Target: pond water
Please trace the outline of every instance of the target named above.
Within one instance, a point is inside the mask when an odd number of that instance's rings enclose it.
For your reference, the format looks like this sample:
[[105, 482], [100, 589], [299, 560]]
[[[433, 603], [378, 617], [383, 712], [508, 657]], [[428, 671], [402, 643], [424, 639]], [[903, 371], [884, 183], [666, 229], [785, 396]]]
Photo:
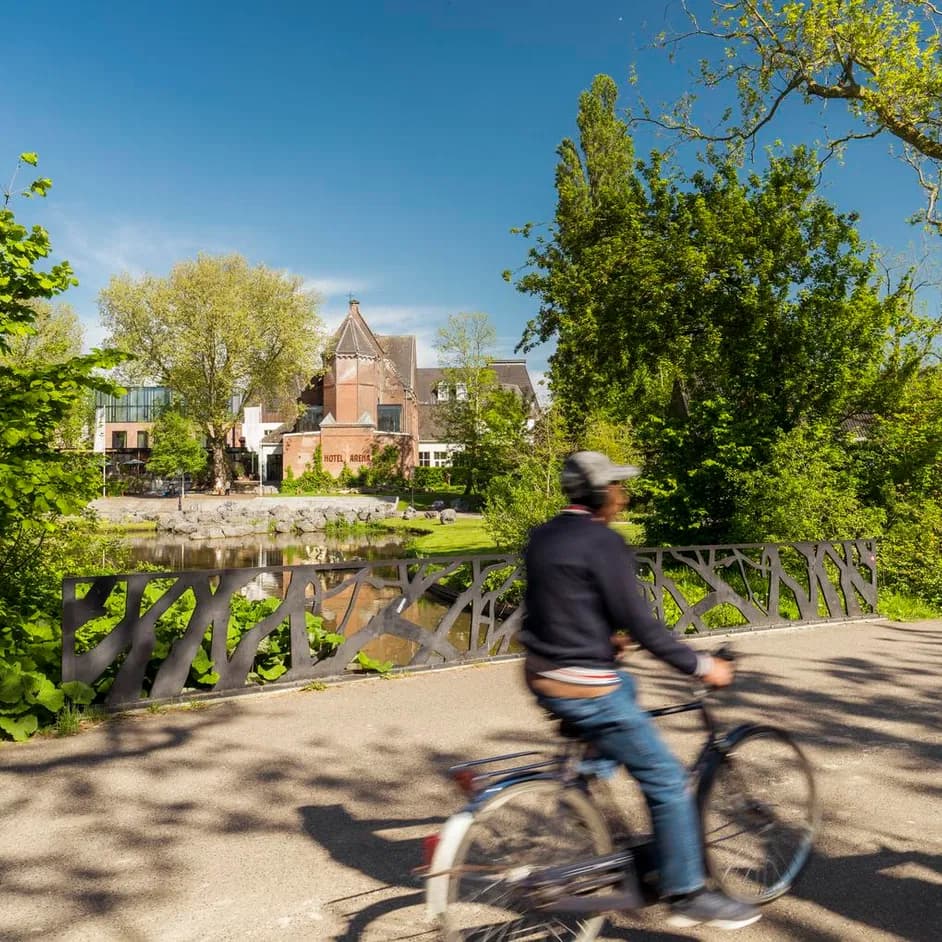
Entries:
[[128, 536], [125, 541], [134, 563], [149, 563], [171, 571], [202, 569], [223, 569], [342, 562], [348, 560], [371, 560], [400, 558], [405, 555], [405, 540], [393, 533], [362, 534], [347, 538], [326, 536], [322, 532], [303, 535], [256, 535], [231, 539], [204, 541], [194, 541], [184, 538], [153, 534]]
[[[164, 571], [273, 567], [404, 558], [407, 539], [393, 533], [373, 533], [344, 538], [314, 533], [303, 535], [258, 535], [226, 540], [198, 541], [154, 534], [128, 536], [124, 541], [134, 562], [156, 565]], [[344, 617], [348, 604], [353, 606], [346, 619], [345, 633], [348, 637], [361, 629], [393, 599], [399, 597], [399, 590], [392, 587], [361, 586], [354, 598], [347, 590], [326, 602], [321, 613], [328, 624], [338, 624]], [[420, 648], [418, 644], [394, 635], [383, 634], [365, 646], [364, 651], [371, 657], [401, 665], [408, 665]], [[411, 605], [404, 617], [432, 633], [449, 608], [434, 598], [421, 597]], [[286, 581], [285, 573], [267, 572], [259, 575], [242, 591], [250, 597], [283, 597]], [[459, 651], [468, 650], [470, 642], [470, 614], [462, 611], [449, 633], [449, 640]], [[337, 572], [328, 578], [330, 582], [342, 580], [344, 573]]]

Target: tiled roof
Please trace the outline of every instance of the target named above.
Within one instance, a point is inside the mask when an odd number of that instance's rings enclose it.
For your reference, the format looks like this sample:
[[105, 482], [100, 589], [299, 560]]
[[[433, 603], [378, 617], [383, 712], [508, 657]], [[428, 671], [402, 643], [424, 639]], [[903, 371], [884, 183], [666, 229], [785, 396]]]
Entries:
[[439, 406], [427, 403], [419, 403], [418, 408], [418, 437], [420, 441], [438, 442], [444, 441], [445, 435], [444, 429], [440, 423]]
[[261, 438], [261, 442], [266, 443], [277, 443], [281, 441], [284, 434], [292, 430], [292, 427], [286, 424], [282, 424], [275, 429], [269, 431]]
[[334, 355], [348, 355], [364, 357], [381, 357], [383, 353], [374, 335], [360, 314], [358, 301], [351, 301], [347, 315], [334, 336], [333, 351]]
[[525, 360], [498, 360], [492, 361], [491, 366], [497, 374], [499, 383], [505, 387], [516, 387], [523, 396], [531, 401], [536, 401], [536, 393]]
[[405, 387], [410, 390], [414, 390], [416, 381], [416, 345], [414, 335], [375, 335], [380, 346], [388, 359], [392, 363]]
[[[523, 396], [530, 401], [536, 402], [536, 393], [526, 365], [526, 360], [493, 360], [490, 365], [496, 374], [499, 384], [506, 388], [515, 388]], [[436, 367], [428, 367], [416, 369], [416, 393], [419, 403], [434, 403], [432, 393], [438, 384], [446, 380], [446, 370]]]
[[433, 401], [432, 396], [432, 392], [439, 383], [445, 381], [445, 371], [440, 368], [421, 367], [416, 369], [416, 396], [419, 403], [429, 403]]

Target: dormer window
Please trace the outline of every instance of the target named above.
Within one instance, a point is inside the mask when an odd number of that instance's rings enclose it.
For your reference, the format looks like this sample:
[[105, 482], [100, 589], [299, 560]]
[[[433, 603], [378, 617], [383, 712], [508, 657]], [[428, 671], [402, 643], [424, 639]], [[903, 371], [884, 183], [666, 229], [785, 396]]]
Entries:
[[453, 385], [444, 382], [440, 382], [432, 389], [432, 402], [442, 402], [454, 400], [462, 401], [466, 401], [468, 397], [466, 384], [460, 383]]

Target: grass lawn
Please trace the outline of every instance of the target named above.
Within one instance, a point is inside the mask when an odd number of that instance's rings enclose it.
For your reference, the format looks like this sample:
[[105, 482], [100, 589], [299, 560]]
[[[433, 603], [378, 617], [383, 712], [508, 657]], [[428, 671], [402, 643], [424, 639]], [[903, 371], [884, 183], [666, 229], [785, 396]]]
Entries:
[[[429, 509], [435, 501], [441, 501], [445, 507], [450, 507], [453, 501], [457, 499], [464, 499], [464, 487], [456, 485], [434, 490], [413, 490], [409, 488], [399, 491], [400, 498], [397, 509], [401, 511], [410, 505], [419, 510]], [[472, 498], [471, 510], [474, 508], [474, 498]]]
[[[422, 517], [406, 520], [399, 518], [389, 518], [380, 524], [386, 529], [414, 534], [407, 547], [421, 556], [476, 554], [499, 551], [485, 528], [483, 518], [460, 515], [454, 524], [444, 525], [437, 520]], [[643, 538], [643, 527], [637, 523], [626, 521], [615, 523], [613, 527], [629, 545], [639, 545]]]
[[643, 544], [644, 538], [644, 528], [642, 524], [630, 520], [628, 521], [617, 521], [610, 526], [631, 546], [639, 546]]
[[497, 551], [492, 539], [485, 529], [483, 518], [459, 516], [455, 523], [446, 525], [440, 523], [437, 519], [421, 518], [406, 520], [399, 518], [389, 518], [381, 523], [384, 528], [415, 534], [408, 544], [408, 548], [422, 556], [478, 554]]

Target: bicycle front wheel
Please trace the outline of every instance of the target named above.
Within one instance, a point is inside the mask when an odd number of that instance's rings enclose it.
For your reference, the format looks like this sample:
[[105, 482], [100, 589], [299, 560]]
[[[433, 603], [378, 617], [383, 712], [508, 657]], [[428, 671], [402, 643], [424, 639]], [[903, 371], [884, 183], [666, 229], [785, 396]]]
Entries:
[[810, 857], [819, 817], [812, 768], [803, 753], [785, 732], [771, 727], [758, 726], [733, 734], [730, 746], [704, 781], [699, 794], [707, 870], [721, 890], [735, 899], [751, 903], [766, 903], [786, 893]]
[[601, 815], [578, 788], [565, 786], [554, 780], [533, 780], [510, 786], [490, 799], [480, 808], [455, 854], [448, 885], [448, 905], [442, 922], [445, 942], [496, 942], [502, 940], [573, 942], [591, 942], [601, 930], [605, 917], [529, 910], [514, 885], [532, 871], [609, 853], [612, 848], [609, 832]]

